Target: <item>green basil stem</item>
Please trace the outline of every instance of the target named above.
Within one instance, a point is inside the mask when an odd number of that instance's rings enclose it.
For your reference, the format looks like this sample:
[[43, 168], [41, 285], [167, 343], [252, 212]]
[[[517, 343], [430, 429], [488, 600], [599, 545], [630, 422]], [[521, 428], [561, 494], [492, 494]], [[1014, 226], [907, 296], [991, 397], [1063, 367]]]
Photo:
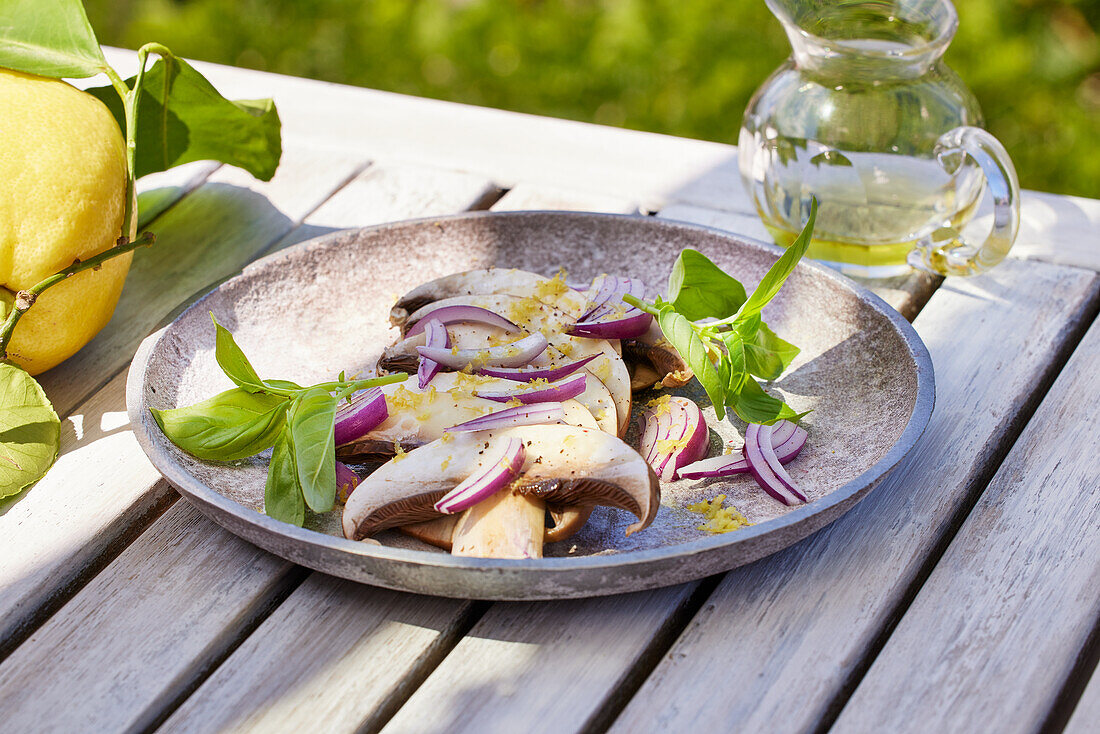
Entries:
[[149, 231], [134, 240], [122, 242], [103, 252], [86, 260], [76, 262], [55, 274], [48, 277], [29, 289], [19, 291], [16, 295], [14, 305], [0, 329], [0, 360], [7, 358], [7, 348], [17, 324], [25, 312], [30, 308], [41, 293], [60, 282], [82, 271], [98, 268], [108, 260], [141, 247], [151, 245], [155, 240], [155, 235]]
[[[400, 373], [396, 374], [387, 375], [359, 380], [348, 383], [340, 381], [333, 381], [311, 386], [307, 389], [321, 388], [326, 391], [340, 391], [346, 395], [362, 389], [406, 381], [410, 375]], [[282, 388], [276, 388], [266, 383], [262, 391], [272, 394], [292, 398], [302, 393], [304, 389], [299, 390]]]
[[[659, 317], [661, 310], [657, 305], [646, 302], [630, 294], [624, 294], [621, 299], [626, 303], [638, 309], [655, 317]], [[704, 342], [713, 341], [715, 335], [719, 330], [717, 322], [705, 324], [698, 324], [688, 321], [693, 330]]]

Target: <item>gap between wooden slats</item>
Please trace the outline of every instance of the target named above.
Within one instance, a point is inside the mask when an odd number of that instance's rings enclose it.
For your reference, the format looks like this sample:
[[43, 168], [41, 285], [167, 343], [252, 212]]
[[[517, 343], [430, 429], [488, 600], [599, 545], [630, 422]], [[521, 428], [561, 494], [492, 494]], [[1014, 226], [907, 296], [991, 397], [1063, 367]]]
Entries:
[[672, 731], [715, 730], [810, 732], [827, 725], [866, 667], [975, 500], [1094, 313], [1099, 280], [1093, 273], [1044, 264], [1009, 261], [983, 277], [950, 281], [935, 293], [914, 323], [932, 353], [937, 375], [937, 406], [927, 432], [912, 454], [866, 499], [832, 526], [773, 556], [729, 573], [610, 728], [612, 732], [633, 732], [656, 726]]
[[1064, 729], [1064, 734], [1095, 734], [1096, 725], [1100, 720], [1100, 667], [1096, 667], [1095, 659], [1093, 662], [1094, 670], [1088, 683], [1076, 705]]
[[[124, 551], [33, 634], [33, 650], [23, 644], [0, 667], [0, 680], [20, 680], [20, 690], [34, 690], [13, 711], [12, 721], [34, 721], [63, 730], [92, 727], [99, 732], [148, 727], [160, 721], [267, 613], [273, 603], [292, 590], [301, 576], [290, 566], [235, 539], [229, 546], [246, 548], [214, 563], [201, 552], [179, 557], [170, 552], [143, 554]], [[75, 579], [83, 569], [97, 565], [107, 545], [98, 542], [115, 527], [130, 527], [139, 520], [136, 510], [164, 487], [138, 449], [125, 420], [124, 378], [121, 374], [97, 397], [122, 421], [114, 429], [120, 443], [114, 446], [99, 440], [75, 448], [70, 474], [53, 471], [25, 497], [46, 509], [23, 518], [42, 525], [37, 534], [58, 540], [59, 550], [40, 553], [31, 535], [13, 545], [11, 557], [28, 559], [24, 571], [36, 576], [33, 594], [13, 583], [9, 603], [37, 625], [41, 610], [66, 587], [66, 575]], [[475, 176], [396, 166], [390, 174], [368, 171], [370, 181], [402, 180], [411, 190], [436, 191], [420, 214], [451, 212], [482, 204], [498, 191], [490, 182]], [[130, 548], [188, 545], [216, 553], [229, 536], [197, 515], [187, 502], [173, 504]], [[140, 634], [107, 616], [87, 620], [69, 610], [95, 608], [106, 588], [119, 606], [143, 605], [142, 624], [158, 627], [145, 645]], [[347, 201], [340, 207], [380, 221], [410, 216], [407, 197], [396, 200], [406, 204], [387, 213], [385, 196], [366, 209], [355, 205], [369, 199], [369, 189], [347, 185], [336, 194]], [[39, 665], [41, 652], [65, 648], [77, 627], [100, 632], [87, 637], [80, 656], [63, 666]], [[89, 466], [102, 466], [112, 499], [109, 508], [88, 521], [88, 510], [103, 498], [86, 482]], [[67, 490], [79, 506], [66, 508], [71, 532], [50, 535], [57, 518], [48, 511], [51, 498]], [[58, 707], [52, 698], [70, 694], [75, 685], [111, 702], [109, 707], [95, 703]], [[203, 574], [235, 573], [243, 566], [248, 569], [249, 583], [240, 584], [240, 592]], [[192, 569], [193, 582], [172, 587], [157, 584], [169, 572], [185, 579], [191, 561], [203, 567]], [[317, 226], [344, 226], [319, 209], [306, 222]], [[178, 594], [192, 594], [195, 607], [189, 615], [180, 613]], [[177, 237], [185, 238], [185, 228], [195, 220], [179, 219]], [[206, 602], [212, 587], [221, 595], [214, 607]], [[259, 553], [266, 561], [251, 563], [250, 553]], [[112, 681], [125, 681], [125, 690], [117, 689]], [[178, 528], [178, 534], [161, 532], [164, 527]]]
[[831, 732], [897, 731], [924, 732], [960, 731], [1035, 732], [1047, 720], [1100, 616], [1100, 461], [1100, 418], [1093, 398], [1100, 393], [1100, 325], [1097, 321], [1083, 339], [1032, 418], [843, 709]]
[[[252, 98], [270, 94], [279, 105], [285, 140], [304, 140], [374, 159], [386, 157], [439, 168], [475, 172], [508, 187], [523, 181], [601, 196], [611, 195], [639, 202], [646, 210], [655, 211], [679, 203], [755, 217], [755, 207], [741, 182], [735, 146], [419, 98], [200, 62], [193, 62], [226, 96]], [[1100, 271], [1100, 200], [1023, 191], [1021, 198], [1021, 230], [1012, 255]], [[134, 52], [106, 48], [108, 60], [119, 68], [134, 68]], [[981, 219], [974, 227], [975, 236], [984, 237], [989, 225]]]

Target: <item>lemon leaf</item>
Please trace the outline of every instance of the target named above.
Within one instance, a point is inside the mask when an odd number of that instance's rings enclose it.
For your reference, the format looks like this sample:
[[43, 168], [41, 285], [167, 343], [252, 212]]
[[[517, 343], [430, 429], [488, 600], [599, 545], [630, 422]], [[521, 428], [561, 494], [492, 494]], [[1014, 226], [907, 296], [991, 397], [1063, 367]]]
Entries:
[[5, 0], [0, 26], [0, 67], [53, 78], [89, 78], [106, 70], [107, 64], [80, 0]]
[[[146, 73], [140, 93], [136, 142], [135, 176], [139, 177], [198, 160], [215, 160], [242, 168], [261, 180], [271, 180], [281, 157], [280, 121], [274, 102], [270, 99], [234, 101], [224, 98], [205, 77], [182, 59], [171, 56], [156, 61]], [[124, 130], [125, 120], [122, 104], [112, 86], [86, 90], [107, 105]], [[132, 87], [135, 81], [132, 77], [125, 82]]]
[[57, 458], [60, 440], [60, 421], [40, 385], [24, 370], [10, 363], [0, 362], [0, 498], [18, 493], [41, 478]]

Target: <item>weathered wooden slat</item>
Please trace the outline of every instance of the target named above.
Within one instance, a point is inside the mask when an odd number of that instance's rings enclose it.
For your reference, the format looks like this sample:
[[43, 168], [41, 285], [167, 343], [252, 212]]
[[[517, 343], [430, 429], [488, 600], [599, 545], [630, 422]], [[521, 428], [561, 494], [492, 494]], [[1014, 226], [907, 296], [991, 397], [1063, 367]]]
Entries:
[[841, 712], [833, 732], [898, 731], [960, 731], [1035, 732], [1043, 725], [1100, 616], [1100, 438], [1100, 419], [1094, 399], [1100, 392], [1100, 325], [1098, 321], [1083, 339], [1031, 420]]
[[[863, 285], [877, 294], [909, 320], [913, 320], [943, 279], [924, 272], [914, 272], [909, 275], [860, 281]], [[657, 215], [662, 218], [684, 221], [725, 230], [747, 237], [770, 243], [772, 239], [756, 214], [746, 214], [709, 209], [687, 204], [675, 204], [661, 210]]]
[[1076, 706], [1062, 734], [1095, 734], [1097, 724], [1100, 720], [1100, 667], [1093, 673], [1086, 688]]
[[[155, 222], [162, 241], [150, 251], [160, 256], [144, 263], [135, 259], [126, 292], [139, 292], [128, 300], [125, 294], [112, 323], [85, 351], [41, 377], [59, 414], [67, 417], [62, 433], [61, 457], [45, 478], [28, 491], [0, 505], [0, 549], [6, 561], [0, 568], [0, 657], [13, 647], [23, 636], [146, 525], [175, 495], [144, 457], [129, 429], [125, 401], [125, 374], [118, 374], [145, 332], [161, 317], [193, 293], [188, 287], [200, 288], [224, 275], [224, 269], [271, 243], [272, 235], [309, 211], [299, 199], [338, 188], [352, 170], [322, 152], [308, 165], [306, 151], [289, 151], [279, 174], [268, 184], [255, 182], [242, 171], [227, 168], [193, 194], [199, 205], [187, 198]], [[100, 382], [110, 381], [77, 408], [76, 402]], [[96, 344], [105, 338], [118, 352], [112, 353]], [[194, 247], [200, 255], [180, 263]], [[150, 312], [143, 311], [138, 296], [144, 296]], [[234, 216], [231, 206], [242, 203], [239, 217]], [[157, 187], [156, 179], [148, 177], [143, 182]], [[171, 180], [160, 174], [161, 183]]]
[[667, 640], [678, 611], [688, 600], [698, 584], [686, 584], [650, 592], [552, 603], [495, 603], [382, 730], [388, 734], [411, 732], [565, 732], [588, 731], [599, 722], [607, 697], [629, 678], [637, 665]]
[[423, 669], [430, 669], [467, 627], [471, 602], [413, 596], [312, 574], [187, 700], [158, 731], [179, 733], [221, 731], [275, 733], [323, 730], [334, 732], [374, 730], [392, 713], [393, 705], [408, 696], [407, 682], [421, 678]]
[[13, 731], [141, 731], [157, 720], [163, 708], [181, 696], [235, 639], [239, 638], [285, 589], [295, 566], [238, 539], [207, 520], [186, 502], [178, 502], [117, 558], [110, 568], [125, 569], [124, 573], [101, 572], [0, 665], [0, 707], [4, 712], [4, 728]]
[[1011, 252], [1013, 257], [1038, 260], [1100, 271], [1100, 201], [1081, 197], [1063, 196], [1026, 190], [1022, 196], [1020, 232]]
[[225, 167], [214, 173], [209, 180], [157, 219], [153, 230], [159, 236], [155, 246], [137, 251], [120, 301], [111, 322], [96, 338], [72, 358], [39, 378], [59, 414], [64, 416], [127, 364], [141, 340], [181, 303], [221, 279], [237, 271], [294, 226], [362, 166], [365, 160], [297, 148], [285, 150], [280, 170], [270, 182], [258, 182], [240, 169]]
[[470, 174], [411, 165], [378, 163], [355, 178], [336, 196], [329, 199], [308, 217], [304, 223], [279, 241], [273, 251], [338, 229], [367, 226], [400, 220], [455, 213], [460, 211], [483, 208], [500, 196], [500, 189], [487, 179]]
[[[93, 439], [84, 455], [60, 473], [61, 464], [9, 511], [14, 525], [20, 518], [14, 513], [22, 503], [35, 498], [34, 523], [16, 537], [26, 541], [13, 550], [11, 558], [31, 559], [24, 564], [36, 573], [14, 589], [10, 598], [0, 594], [0, 600], [28, 618], [40, 619], [42, 607], [70, 587], [74, 578], [83, 578], [112, 554], [107, 536], [122, 536], [141, 526], [142, 506], [156, 503], [166, 489], [137, 448], [126, 421], [122, 375], [73, 414], [73, 421], [89, 410], [88, 422], [104, 411], [118, 416], [119, 423], [110, 427], [126, 440], [115, 447]], [[194, 512], [185, 501], [173, 505], [133, 546], [168, 542], [204, 548], [184, 558], [172, 557], [173, 574], [185, 575], [192, 561], [204, 567], [192, 569], [194, 582], [168, 592], [169, 585], [150, 592], [151, 572], [143, 556], [134, 556], [128, 549], [105, 568], [11, 656], [10, 660], [37, 659], [23, 649], [32, 642], [44, 651], [54, 645], [64, 646], [76, 626], [102, 629], [102, 634], [80, 638], [90, 659], [113, 661], [109, 669], [120, 681], [141, 676], [144, 668], [157, 662], [117, 652], [116, 647], [130, 642], [114, 633], [108, 619], [83, 620], [68, 613], [90, 589], [110, 586], [120, 608], [126, 606], [128, 593], [136, 596], [128, 602], [143, 609], [144, 625], [164, 626], [164, 619], [177, 619], [179, 603], [176, 594], [192, 594], [188, 601], [198, 605], [222, 582], [210, 581], [204, 574], [217, 574], [205, 566], [226, 542], [224, 533], [211, 531], [211, 524], [179, 521]], [[236, 620], [253, 618], [254, 597], [245, 594], [218, 599], [220, 617], [211, 616], [209, 627], [180, 618], [173, 632], [178, 647], [201, 652], [181, 658], [168, 679], [154, 676], [149, 684], [138, 687], [123, 701], [116, 701], [117, 711], [112, 714], [96, 709], [104, 717], [88, 729], [99, 731], [121, 730], [159, 719], [206, 671], [206, 667], [237, 642]], [[286, 566], [250, 562], [248, 554], [261, 552], [233, 541], [248, 552], [234, 551], [219, 559], [227, 576], [240, 572], [250, 577], [243, 588], [278, 588]], [[74, 683], [73, 673], [45, 665], [35, 683], [43, 693], [32, 697], [49, 705]], [[491, 186], [483, 178], [467, 177], [455, 180], [454, 201], [477, 202]], [[43, 527], [59, 523], [49, 512], [49, 501], [68, 486], [77, 484], [73, 506], [65, 506], [67, 522], [58, 532]], [[100, 466], [117, 473], [106, 481], [106, 490], [114, 496], [108, 504], [95, 495], [83, 496], [100, 488], [87, 485], [85, 473]], [[109, 527], [102, 538], [87, 539], [85, 532], [72, 530], [83, 514], [96, 511], [95, 523]], [[188, 226], [197, 240], [207, 236], [192, 217], [174, 222], [171, 236], [185, 241]], [[370, 195], [361, 187], [344, 187], [334, 196], [346, 198], [348, 209]], [[414, 189], [437, 177], [433, 171], [421, 170], [416, 178], [405, 179]], [[179, 524], [181, 537], [156, 532], [163, 523]], [[13, 585], [22, 578], [18, 564], [12, 563]], [[385, 212], [375, 208], [364, 214], [385, 217]], [[407, 209], [393, 210], [394, 216], [406, 216]], [[122, 465], [117, 470], [108, 465], [112, 459]], [[223, 630], [214, 623], [219, 618], [227, 625]], [[68, 530], [73, 537], [57, 537]], [[121, 447], [132, 446], [133, 456]], [[1, 531], [7, 517], [0, 516]], [[1, 680], [6, 666], [0, 665]], [[25, 623], [14, 634], [26, 629]]]
[[119, 551], [133, 526], [143, 527], [175, 494], [146, 459], [130, 430], [125, 410], [125, 374], [120, 374], [62, 423], [60, 458], [44, 478], [28, 491], [4, 503], [0, 520], [0, 627], [0, 659], [72, 589], [107, 559]]
[[633, 214], [639, 213], [639, 207], [636, 202], [613, 195], [603, 195], [592, 193], [579, 193], [575, 191], [558, 187], [521, 182], [513, 187], [491, 207], [493, 211], [547, 210], [590, 211], [610, 213]]
[[1093, 273], [1040, 263], [1008, 262], [981, 277], [948, 281], [933, 296], [914, 323], [933, 355], [937, 379], [937, 407], [924, 437], [908, 458], [863, 502], [831, 526], [795, 546], [749, 566], [729, 573], [612, 726], [612, 732], [644, 731], [654, 727], [672, 731], [815, 731], [839, 702], [918, 581], [926, 564], [997, 462], [1064, 352], [1096, 304], [1099, 280]]

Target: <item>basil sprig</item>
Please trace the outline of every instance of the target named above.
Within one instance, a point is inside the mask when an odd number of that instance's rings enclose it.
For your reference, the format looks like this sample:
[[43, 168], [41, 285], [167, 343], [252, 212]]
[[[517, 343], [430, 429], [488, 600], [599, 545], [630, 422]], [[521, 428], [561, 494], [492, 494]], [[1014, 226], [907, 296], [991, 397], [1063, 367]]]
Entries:
[[150, 409], [155, 421], [167, 437], [177, 446], [200, 459], [215, 461], [236, 461], [272, 448], [272, 454], [265, 490], [265, 513], [275, 519], [301, 526], [304, 522], [306, 505], [316, 514], [333, 510], [336, 490], [334, 430], [337, 406], [340, 400], [359, 390], [405, 380], [407, 375], [399, 374], [360, 380], [347, 380], [343, 373], [334, 381], [303, 387], [287, 380], [262, 380], [230, 333], [210, 314], [216, 328], [215, 357], [222, 371], [238, 386], [190, 406], [166, 410]]
[[773, 380], [779, 377], [799, 352], [799, 348], [777, 336], [760, 317], [762, 310], [778, 292], [809, 246], [817, 211], [817, 199], [812, 198], [807, 223], [799, 236], [764, 276], [751, 295], [747, 295], [744, 286], [697, 250], [685, 249], [677, 259], [670, 274], [667, 301], [659, 297], [652, 304], [628, 295], [623, 297], [624, 301], [653, 315], [657, 320], [665, 337], [678, 351], [707, 393], [719, 419], [724, 418], [727, 407], [748, 423], [772, 424], [781, 419], [797, 419], [802, 417], [781, 400], [768, 394], [756, 379]]

